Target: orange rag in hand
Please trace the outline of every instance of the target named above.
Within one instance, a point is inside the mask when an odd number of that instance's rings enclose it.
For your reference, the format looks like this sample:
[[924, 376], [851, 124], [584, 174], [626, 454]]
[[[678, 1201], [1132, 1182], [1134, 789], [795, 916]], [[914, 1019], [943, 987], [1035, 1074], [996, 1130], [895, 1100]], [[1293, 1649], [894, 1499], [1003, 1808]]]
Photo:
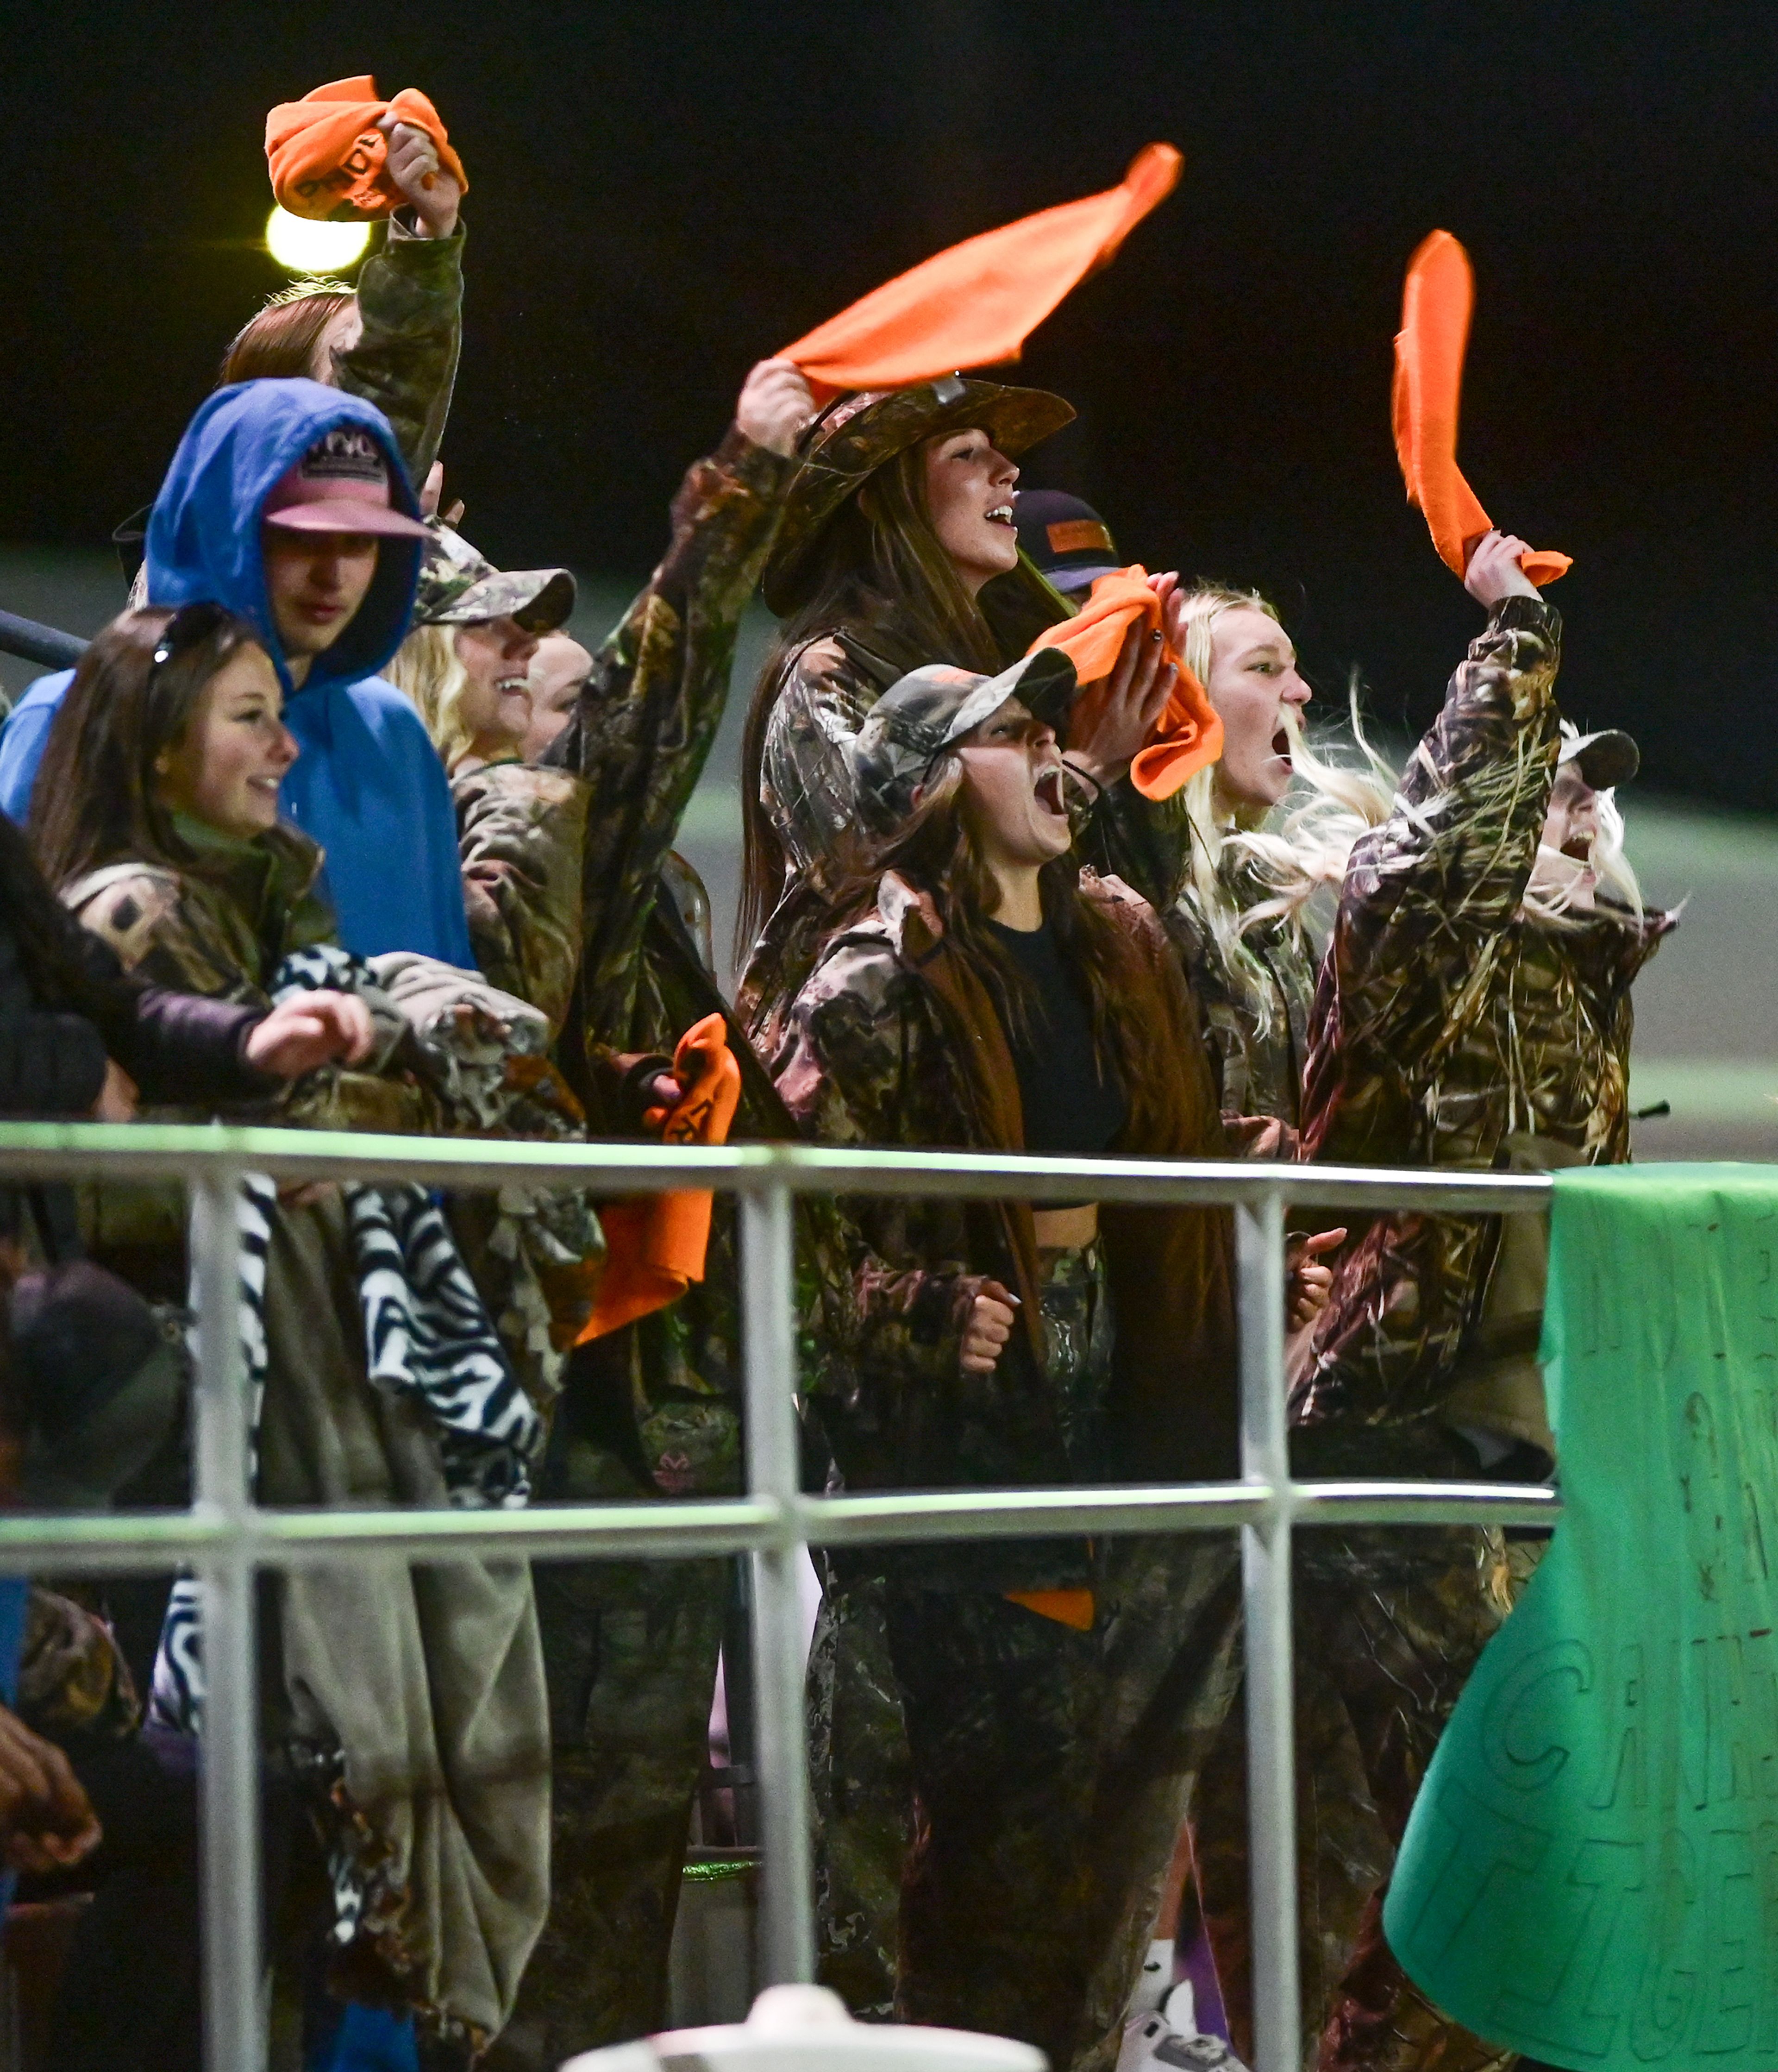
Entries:
[[[1410, 502], [1423, 511], [1437, 552], [1455, 574], [1464, 577], [1475, 544], [1493, 527], [1457, 465], [1456, 455], [1462, 373], [1473, 298], [1472, 273], [1465, 249], [1450, 233], [1437, 230], [1423, 240], [1410, 260], [1404, 286], [1402, 329], [1396, 337], [1392, 411], [1395, 445]], [[1522, 556], [1521, 565], [1528, 578], [1540, 587], [1555, 580], [1572, 566], [1571, 557], [1553, 550]]]
[[436, 145], [442, 166], [466, 193], [468, 183], [461, 160], [450, 145], [445, 125], [429, 98], [417, 89], [404, 88], [388, 101], [377, 98], [373, 76], [363, 76], [322, 85], [299, 101], [275, 105], [266, 118], [265, 149], [275, 198], [289, 214], [319, 220], [383, 217], [403, 204], [404, 198], [386, 176], [387, 138], [376, 125], [385, 114], [425, 130]]
[[[713, 1200], [708, 1191], [667, 1193], [611, 1202], [599, 1210], [608, 1249], [593, 1313], [578, 1341], [584, 1344], [671, 1303], [704, 1276]], [[712, 1013], [689, 1030], [676, 1046], [672, 1069], [684, 1092], [671, 1111], [652, 1110], [645, 1119], [651, 1127], [660, 1118], [665, 1144], [725, 1144], [740, 1100], [741, 1068], [728, 1047], [724, 1018]]]
[[840, 391], [901, 388], [946, 373], [1017, 360], [1027, 336], [1088, 273], [1110, 261], [1130, 231], [1172, 191], [1180, 175], [1181, 155], [1171, 146], [1154, 143], [1139, 154], [1119, 187], [1033, 215], [953, 246], [885, 284], [782, 351], [801, 369], [821, 401]]
[[[1057, 647], [1072, 658], [1085, 697], [1093, 695], [1090, 687], [1111, 675], [1131, 628], [1139, 624], [1164, 631], [1162, 606], [1140, 564], [1097, 578], [1086, 603], [1077, 616], [1045, 629], [1031, 648]], [[1143, 796], [1156, 800], [1169, 798], [1197, 771], [1216, 762], [1222, 751], [1223, 727], [1197, 677], [1167, 641], [1163, 647], [1163, 660], [1179, 671], [1168, 705], [1130, 767], [1132, 783]]]

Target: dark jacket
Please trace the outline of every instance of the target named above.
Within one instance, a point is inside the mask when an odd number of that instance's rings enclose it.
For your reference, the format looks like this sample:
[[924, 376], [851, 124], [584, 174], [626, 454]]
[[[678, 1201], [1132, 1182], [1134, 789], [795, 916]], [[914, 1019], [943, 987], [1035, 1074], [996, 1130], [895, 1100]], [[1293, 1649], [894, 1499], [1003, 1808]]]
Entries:
[[[852, 1271], [822, 1290], [807, 1329], [802, 1380], [850, 1488], [1046, 1486], [1077, 1482], [1041, 1356], [1039, 1268], [1031, 1207], [1017, 1202], [897, 1199], [844, 1204]], [[782, 1098], [807, 1135], [825, 1145], [1020, 1150], [1025, 1136], [1016, 1075], [1000, 1019], [978, 976], [949, 944], [932, 903], [892, 873], [884, 878], [876, 911], [832, 941], [783, 1020], [771, 1067]], [[1225, 1211], [1103, 1207], [1099, 1221], [1117, 1321], [1103, 1470], [1107, 1480], [1199, 1479], [1237, 1473], [1238, 1416], [1230, 1222]], [[1124, 886], [1087, 875], [1082, 884], [1138, 948], [1145, 982], [1127, 1008], [1148, 1033], [1168, 1133], [1139, 1147], [1152, 1157], [1227, 1156], [1205, 1050], [1172, 951], [1152, 911]], [[983, 1277], [996, 1278], [1020, 1297], [1020, 1326], [992, 1375], [965, 1376], [959, 1364], [961, 1331]], [[984, 1587], [1029, 1587], [1078, 1577], [1083, 1549], [1037, 1557], [1029, 1545], [999, 1557], [972, 1548], [967, 1565]], [[1115, 1150], [1135, 1151], [1132, 1122]]]

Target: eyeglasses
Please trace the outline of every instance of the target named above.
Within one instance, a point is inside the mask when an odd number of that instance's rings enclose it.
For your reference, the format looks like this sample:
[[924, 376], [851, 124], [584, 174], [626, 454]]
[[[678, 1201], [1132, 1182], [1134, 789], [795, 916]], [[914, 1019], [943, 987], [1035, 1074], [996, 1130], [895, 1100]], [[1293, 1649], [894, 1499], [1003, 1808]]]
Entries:
[[179, 607], [172, 614], [153, 652], [147, 685], [152, 685], [155, 674], [164, 664], [210, 638], [231, 615], [225, 606], [211, 600], [199, 600]]

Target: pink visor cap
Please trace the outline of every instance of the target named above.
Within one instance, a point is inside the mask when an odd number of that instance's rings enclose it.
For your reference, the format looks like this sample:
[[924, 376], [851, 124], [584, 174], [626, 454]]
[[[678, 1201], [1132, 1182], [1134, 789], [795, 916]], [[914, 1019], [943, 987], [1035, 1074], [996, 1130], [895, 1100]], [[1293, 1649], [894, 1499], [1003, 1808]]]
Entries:
[[425, 524], [392, 507], [389, 467], [376, 441], [361, 426], [344, 423], [327, 432], [272, 488], [261, 510], [262, 523], [284, 528], [306, 532], [373, 534], [424, 539], [429, 536]]

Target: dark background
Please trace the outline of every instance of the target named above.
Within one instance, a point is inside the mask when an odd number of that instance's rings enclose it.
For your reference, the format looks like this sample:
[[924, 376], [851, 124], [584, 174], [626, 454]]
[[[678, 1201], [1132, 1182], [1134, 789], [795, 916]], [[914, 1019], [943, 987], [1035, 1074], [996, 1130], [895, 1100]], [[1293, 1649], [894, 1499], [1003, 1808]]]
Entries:
[[1479, 282], [1461, 457], [1496, 519], [1576, 558], [1558, 594], [1570, 626], [1563, 699], [1575, 717], [1633, 727], [1655, 786], [1764, 809], [1775, 790], [1772, 354], [1778, 7], [1758, 4], [1166, 5], [1160, 0], [949, 0], [818, 8], [786, 0], [565, 6], [19, 6], [7, 0], [0, 118], [13, 183], [0, 231], [0, 540], [90, 546], [146, 500], [232, 332], [284, 278], [257, 244], [269, 201], [261, 144], [269, 105], [359, 70], [433, 94], [470, 168], [467, 341], [446, 458], [472, 536], [498, 560], [640, 576], [654, 559], [679, 471], [717, 436], [745, 367], [943, 242], [1111, 183], [1144, 142], [1167, 138], [1187, 154], [1180, 191], [1032, 341], [1024, 374], [1072, 398], [1081, 422], [1032, 458], [1029, 480], [1078, 488], [1104, 509], [1131, 558], [1260, 585], [1275, 597], [1325, 693], [1360, 664], [1384, 724], [1426, 720], [1475, 615], [1404, 503], [1388, 434], [1390, 347], [1406, 256], [1437, 225], [1468, 245]]

